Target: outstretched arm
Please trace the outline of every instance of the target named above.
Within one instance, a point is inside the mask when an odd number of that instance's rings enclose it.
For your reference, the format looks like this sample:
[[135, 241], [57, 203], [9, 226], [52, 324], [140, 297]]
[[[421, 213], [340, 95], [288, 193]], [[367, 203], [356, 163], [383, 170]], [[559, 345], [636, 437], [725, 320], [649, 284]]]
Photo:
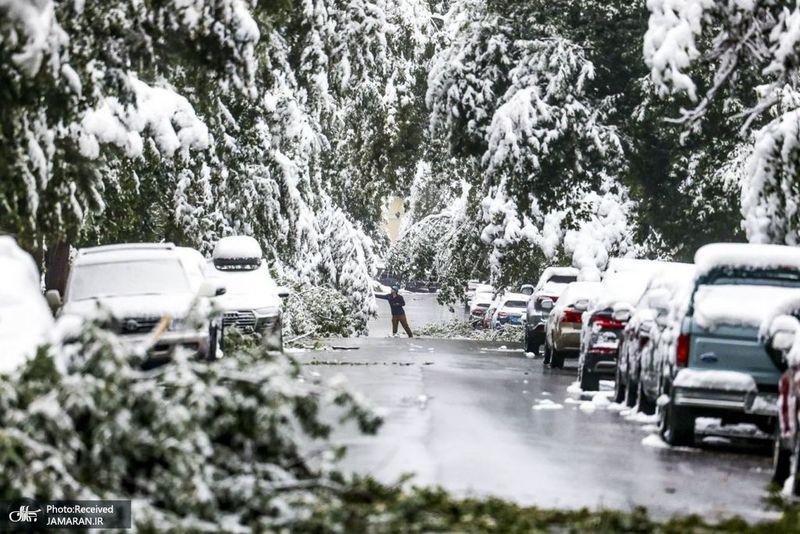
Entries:
[[390, 294], [379, 294], [375, 293], [374, 296], [378, 299], [388, 300], [390, 298]]

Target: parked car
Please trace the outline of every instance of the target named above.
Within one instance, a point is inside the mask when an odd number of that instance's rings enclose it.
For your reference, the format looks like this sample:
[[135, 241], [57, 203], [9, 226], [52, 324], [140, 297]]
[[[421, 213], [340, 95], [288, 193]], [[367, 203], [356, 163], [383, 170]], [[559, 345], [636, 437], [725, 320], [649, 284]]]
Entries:
[[[691, 288], [694, 277], [694, 268], [693, 264], [675, 263], [664, 263], [651, 277], [643, 294], [631, 312], [623, 331], [619, 352], [615, 378], [615, 402], [624, 402], [629, 408], [639, 404], [639, 409], [648, 415], [654, 413], [656, 402], [658, 380], [651, 380], [658, 375], [654, 366], [654, 350], [666, 325], [672, 303], [680, 301], [680, 295], [688, 292]], [[625, 311], [617, 312], [617, 318], [624, 318]], [[644, 375], [649, 380], [641, 380]]]
[[210, 280], [216, 280], [227, 289], [226, 293], [217, 299], [216, 304], [223, 310], [223, 324], [225, 328], [234, 327], [244, 334], [257, 333], [262, 336], [263, 342], [269, 349], [283, 350], [282, 320], [282, 298], [288, 297], [288, 290], [277, 285], [271, 277], [258, 242], [250, 236], [232, 236], [221, 239], [216, 245], [211, 260], [207, 262], [206, 273]]
[[438, 291], [439, 287], [439, 283], [433, 280], [412, 280], [405, 283], [404, 289], [410, 292], [423, 293], [434, 293]]
[[486, 313], [494, 299], [494, 290], [492, 286], [483, 284], [476, 286], [475, 291], [468, 305], [469, 311], [469, 320], [476, 326], [481, 326]]
[[613, 262], [609, 263], [615, 269], [604, 275], [601, 289], [585, 314], [581, 330], [581, 344], [578, 363], [578, 379], [583, 390], [591, 391], [598, 390], [600, 378], [614, 379], [616, 372], [619, 345], [628, 316], [614, 316], [618, 312], [629, 311], [641, 297], [652, 274], [660, 265], [656, 262], [629, 260]]
[[520, 293], [506, 293], [498, 298], [498, 304], [495, 312], [491, 318], [491, 328], [496, 329], [501, 329], [507, 327], [522, 327], [524, 326], [527, 303], [528, 296]]
[[[211, 298], [223, 295], [226, 289], [204, 278], [199, 253], [167, 243], [163, 244], [120, 244], [81, 249], [73, 262], [64, 297], [54, 290], [47, 293], [48, 302], [63, 316], [74, 316], [86, 319], [96, 318], [100, 306], [111, 314], [109, 326], [131, 344], [149, 344], [153, 359], [169, 358], [177, 346], [184, 347], [197, 351], [200, 356], [207, 359], [215, 359], [221, 334], [221, 320], [208, 318]], [[153, 340], [153, 332], [164, 320], [167, 328]]]
[[[587, 310], [590, 302], [601, 288], [601, 284], [596, 282], [574, 282], [569, 284], [558, 300], [548, 317], [546, 325], [544, 357], [544, 363], [556, 368], [563, 367], [565, 356], [577, 357], [579, 352], [582, 320], [583, 313]], [[545, 302], [546, 308], [551, 305]]]
[[528, 300], [526, 314], [525, 348], [526, 352], [537, 353], [545, 340], [545, 325], [550, 310], [542, 308], [542, 303], [546, 300], [555, 303], [568, 284], [577, 281], [578, 270], [571, 267], [548, 267], [542, 273], [533, 292]]
[[753, 423], [766, 432], [772, 432], [777, 415], [777, 398], [781, 369], [769, 355], [759, 337], [759, 327], [777, 302], [790, 298], [800, 298], [800, 248], [775, 245], [715, 244], [702, 247], [695, 255], [696, 275], [692, 292], [677, 320], [666, 329], [659, 348], [661, 382], [659, 388], [659, 424], [662, 437], [671, 445], [692, 445], [697, 417], [719, 417], [723, 425], [734, 423]]
[[788, 306], [776, 308], [777, 316], [762, 323], [761, 332], [767, 352], [776, 364], [783, 372], [779, 381], [778, 416], [779, 423], [774, 439], [773, 472], [772, 481], [783, 488], [784, 493], [795, 497], [800, 496], [800, 432], [797, 427], [800, 423], [800, 334], [800, 301], [791, 300]]
[[0, 374], [8, 373], [35, 355], [36, 349], [47, 341], [47, 337], [53, 325], [53, 317], [44, 298], [41, 293], [39, 272], [32, 257], [18, 246], [14, 238], [7, 236], [0, 236], [0, 273], [2, 273], [2, 284], [0, 284]]

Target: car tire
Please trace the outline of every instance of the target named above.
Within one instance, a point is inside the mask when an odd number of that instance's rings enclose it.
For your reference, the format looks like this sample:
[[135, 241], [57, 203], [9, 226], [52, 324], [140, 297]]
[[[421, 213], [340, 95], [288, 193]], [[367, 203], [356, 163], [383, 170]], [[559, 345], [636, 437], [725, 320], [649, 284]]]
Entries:
[[642, 383], [641, 379], [637, 381], [637, 395], [638, 399], [639, 411], [647, 415], [654, 415], [656, 406], [652, 400], [650, 400], [644, 392]]
[[546, 342], [545, 341], [544, 355], [543, 364], [546, 365], [550, 364], [551, 360], [552, 351], [548, 343]]
[[551, 349], [550, 367], [555, 368], [563, 368], [564, 366], [565, 355], [563, 351], [559, 351], [554, 349]]
[[672, 399], [669, 403], [661, 407], [659, 421], [659, 432], [663, 440], [671, 446], [692, 446], [694, 443], [694, 429], [695, 417], [690, 410], [684, 408], [674, 407]]
[[800, 496], [800, 440], [795, 436], [794, 442], [793, 453], [791, 458], [789, 475], [793, 481], [791, 487], [791, 495], [796, 497]]
[[625, 401], [625, 406], [629, 408], [635, 407], [638, 401], [638, 383], [629, 378], [626, 390]]
[[615, 374], [614, 397], [614, 402], [620, 404], [625, 400], [626, 394], [626, 390], [625, 386], [622, 382], [622, 376], [620, 371], [618, 367]]
[[792, 450], [790, 445], [780, 437], [780, 430], [778, 430], [775, 435], [773, 451], [773, 469], [772, 482], [782, 488], [792, 469]]
[[581, 390], [586, 391], [599, 391], [599, 377], [593, 373], [587, 371], [583, 368], [581, 368], [579, 379]]

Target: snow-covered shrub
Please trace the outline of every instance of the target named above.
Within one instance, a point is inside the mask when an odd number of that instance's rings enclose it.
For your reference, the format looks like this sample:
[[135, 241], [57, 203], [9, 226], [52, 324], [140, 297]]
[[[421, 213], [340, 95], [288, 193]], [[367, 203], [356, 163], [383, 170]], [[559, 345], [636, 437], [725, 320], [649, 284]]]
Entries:
[[[363, 431], [374, 431], [381, 421], [353, 394], [339, 383], [326, 384], [302, 380], [299, 365], [287, 356], [259, 348], [241, 349], [212, 364], [191, 359], [180, 351], [171, 363], [147, 371], [141, 368], [142, 357], [127, 350], [116, 336], [89, 324], [67, 345], [53, 347], [0, 381], [0, 499], [26, 495], [41, 499], [131, 498], [134, 502], [134, 519], [139, 528], [149, 525], [162, 530], [266, 530], [308, 516], [315, 503], [337, 488], [329, 469], [336, 450], [326, 445], [331, 426], [319, 416], [321, 405], [338, 406], [343, 420], [355, 419]], [[325, 460], [316, 466], [300, 447], [310, 441], [318, 441]]]
[[512, 327], [494, 330], [487, 330], [475, 328], [469, 321], [458, 319], [454, 319], [448, 322], [428, 323], [416, 329], [415, 334], [419, 337], [425, 337], [449, 339], [468, 339], [484, 341], [499, 341], [517, 343], [522, 343], [524, 339], [524, 328]]
[[284, 339], [289, 340], [295, 337], [306, 335], [316, 338], [331, 336], [349, 336], [359, 331], [362, 326], [358, 321], [352, 305], [342, 293], [328, 286], [318, 286], [305, 283], [296, 278], [282, 277], [278, 281], [290, 290], [290, 296], [284, 300], [284, 312], [283, 319]]

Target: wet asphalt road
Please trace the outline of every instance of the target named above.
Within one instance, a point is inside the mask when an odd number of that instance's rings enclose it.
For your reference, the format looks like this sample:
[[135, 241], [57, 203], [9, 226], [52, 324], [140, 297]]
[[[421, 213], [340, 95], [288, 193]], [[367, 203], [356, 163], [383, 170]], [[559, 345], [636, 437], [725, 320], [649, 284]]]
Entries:
[[[575, 379], [575, 369], [552, 370], [544, 368], [540, 358], [527, 359], [519, 347], [498, 348], [499, 344], [472, 341], [389, 338], [385, 314], [373, 326], [370, 337], [337, 342], [356, 350], [298, 354], [305, 363], [322, 360], [335, 363], [306, 365], [306, 372], [325, 378], [340, 374], [385, 412], [387, 420], [377, 436], [361, 436], [353, 426], [340, 429], [334, 438], [349, 447], [342, 469], [372, 475], [388, 483], [396, 481], [403, 473], [415, 473], [413, 484], [442, 486], [460, 495], [493, 495], [544, 507], [599, 507], [625, 509], [646, 505], [654, 516], [662, 518], [677, 514], [698, 513], [710, 519], [739, 514], [752, 520], [774, 516], [763, 501], [770, 475], [769, 443], [763, 440], [708, 437], [698, 449], [674, 450], [652, 446], [653, 423], [628, 420], [616, 409], [600, 406], [592, 412], [586, 395], [566, 391]], [[410, 296], [407, 310], [412, 327], [428, 321], [448, 319], [452, 314], [436, 305], [433, 296]]]

